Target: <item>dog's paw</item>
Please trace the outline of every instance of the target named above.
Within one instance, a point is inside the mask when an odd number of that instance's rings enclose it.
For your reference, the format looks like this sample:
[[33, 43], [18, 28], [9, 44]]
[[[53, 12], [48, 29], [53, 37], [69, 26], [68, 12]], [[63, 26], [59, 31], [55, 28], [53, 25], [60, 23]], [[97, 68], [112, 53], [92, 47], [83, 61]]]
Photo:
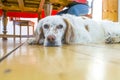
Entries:
[[105, 41], [105, 43], [109, 44], [113, 44], [114, 42], [114, 40], [110, 37], [108, 37]]
[[30, 45], [34, 45], [37, 44], [37, 41], [33, 38], [29, 39], [28, 39], [27, 43]]
[[105, 43], [110, 44], [116, 43], [120, 43], [120, 36], [118, 35], [111, 35], [109, 36], [105, 39]]

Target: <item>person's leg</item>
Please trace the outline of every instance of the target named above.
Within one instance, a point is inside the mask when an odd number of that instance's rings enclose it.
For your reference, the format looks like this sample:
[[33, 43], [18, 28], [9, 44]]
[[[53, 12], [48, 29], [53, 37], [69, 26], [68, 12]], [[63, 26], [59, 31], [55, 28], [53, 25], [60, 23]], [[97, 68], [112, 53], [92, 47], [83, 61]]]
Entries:
[[87, 5], [82, 4], [78, 4], [73, 6], [68, 10], [68, 12], [66, 13], [78, 16], [85, 15], [87, 15], [89, 11], [89, 6]]

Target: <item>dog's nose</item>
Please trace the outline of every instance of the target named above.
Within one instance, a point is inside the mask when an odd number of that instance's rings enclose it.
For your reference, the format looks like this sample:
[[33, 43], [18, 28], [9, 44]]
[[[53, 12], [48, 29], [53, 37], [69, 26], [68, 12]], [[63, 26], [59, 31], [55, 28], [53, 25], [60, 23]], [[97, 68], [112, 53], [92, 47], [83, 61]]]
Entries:
[[50, 43], [54, 43], [56, 37], [53, 35], [49, 35], [47, 38], [47, 39]]

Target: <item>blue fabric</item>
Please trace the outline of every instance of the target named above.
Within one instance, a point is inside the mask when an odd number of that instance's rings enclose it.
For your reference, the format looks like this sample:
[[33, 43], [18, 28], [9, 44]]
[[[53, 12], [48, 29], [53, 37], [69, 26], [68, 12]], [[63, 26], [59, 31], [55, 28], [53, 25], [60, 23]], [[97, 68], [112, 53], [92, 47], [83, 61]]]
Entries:
[[70, 14], [78, 16], [84, 15], [88, 14], [89, 10], [89, 6], [85, 4], [77, 4], [73, 6], [72, 6], [69, 8], [59, 12], [57, 15], [68, 14]]

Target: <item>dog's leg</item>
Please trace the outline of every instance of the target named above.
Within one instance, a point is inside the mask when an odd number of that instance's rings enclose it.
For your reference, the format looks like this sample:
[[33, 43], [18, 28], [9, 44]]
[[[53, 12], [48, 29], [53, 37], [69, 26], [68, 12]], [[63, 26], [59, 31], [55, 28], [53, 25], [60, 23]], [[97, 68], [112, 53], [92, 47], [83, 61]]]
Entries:
[[34, 35], [34, 37], [30, 39], [28, 39], [28, 44], [33, 45], [39, 44], [43, 44], [44, 40], [43, 30], [41, 28], [39, 33], [37, 29], [38, 29], [40, 28], [36, 28]]
[[118, 34], [109, 34], [105, 41], [105, 43], [110, 44], [116, 43], [120, 43], [120, 35]]

